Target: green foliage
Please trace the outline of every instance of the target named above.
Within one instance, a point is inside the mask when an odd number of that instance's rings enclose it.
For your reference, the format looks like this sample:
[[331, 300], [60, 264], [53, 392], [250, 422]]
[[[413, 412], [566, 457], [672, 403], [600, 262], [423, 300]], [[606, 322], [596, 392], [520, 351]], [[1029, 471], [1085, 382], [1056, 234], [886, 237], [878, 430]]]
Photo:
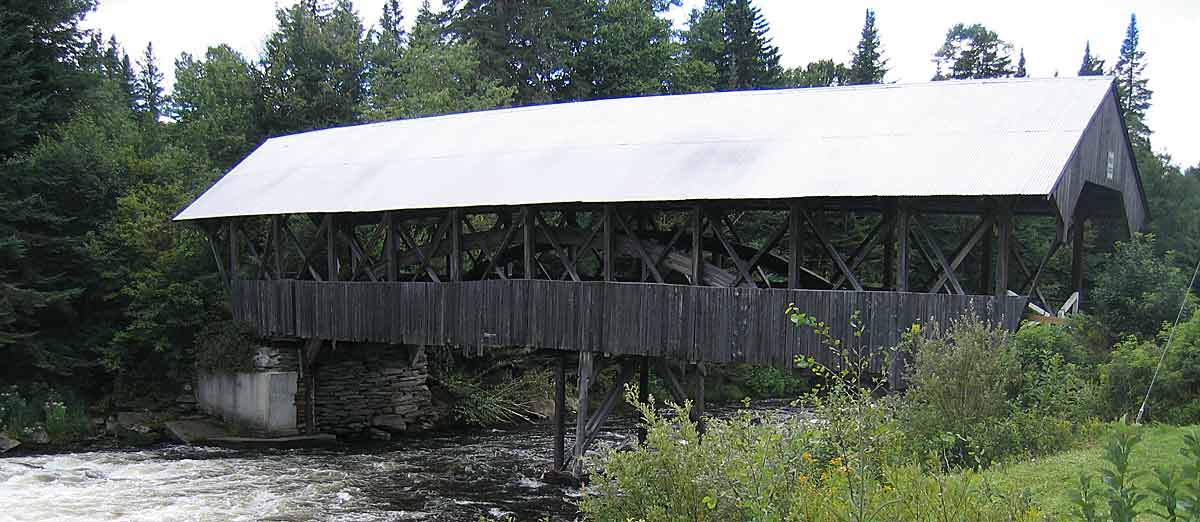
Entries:
[[256, 333], [253, 326], [243, 322], [232, 320], [211, 322], [199, 332], [195, 348], [195, 364], [198, 371], [213, 374], [229, 374], [252, 371], [254, 367], [253, 361], [257, 350]]
[[652, 408], [638, 404], [636, 390], [628, 387], [625, 398], [646, 417], [647, 443], [630, 451], [606, 450], [589, 467], [592, 477], [579, 506], [587, 519], [599, 521], [758, 521], [762, 520], [853, 521], [899, 520], [918, 521], [953, 520], [1010, 521], [1037, 520], [1037, 512], [1027, 497], [993, 489], [977, 474], [932, 475], [912, 466], [888, 467], [872, 453], [856, 454], [865, 467], [848, 461], [820, 424], [801, 421], [762, 423], [746, 412], [729, 419], [709, 419], [702, 439], [694, 422], [688, 419], [688, 405], [673, 405], [673, 415], [660, 415]]
[[92, 424], [81, 402], [72, 395], [64, 395], [64, 391], [42, 384], [35, 384], [25, 387], [10, 385], [0, 390], [0, 431], [25, 442], [36, 442], [36, 433], [43, 431], [51, 443], [60, 444], [77, 441], [91, 434]]
[[470, 375], [460, 370], [442, 374], [437, 379], [455, 396], [451, 412], [452, 420], [461, 425], [483, 427], [507, 425], [519, 422], [531, 422], [543, 416], [536, 408], [537, 402], [546, 398], [549, 379], [548, 373], [543, 371], [529, 371], [516, 378], [496, 383], [485, 382], [480, 376]]
[[867, 9], [859, 43], [853, 53], [845, 84], [850, 85], [875, 84], [882, 83], [887, 72], [887, 59], [882, 58], [882, 46], [877, 28], [875, 23], [876, 19], [874, 9]]
[[688, 28], [682, 35], [686, 56], [711, 66], [714, 73], [711, 84], [705, 90], [740, 90], [778, 86], [782, 73], [778, 48], [771, 44], [769, 34], [769, 24], [751, 0], [706, 0], [703, 9], [694, 9], [690, 14]]
[[825, 59], [810, 63], [806, 66], [789, 69], [783, 73], [781, 83], [789, 87], [823, 87], [845, 85], [850, 81], [851, 72], [845, 65], [829, 59]]
[[997, 34], [981, 24], [968, 25], [960, 23], [950, 28], [946, 35], [944, 45], [933, 55], [939, 70], [934, 80], [947, 79], [976, 79], [1004, 77], [1013, 75], [1011, 52], [1012, 44], [1000, 39]]
[[168, 110], [177, 123], [171, 128], [177, 142], [186, 144], [187, 148], [205, 156], [219, 171], [229, 168], [257, 145], [265, 134], [266, 109], [259, 71], [239, 53], [227, 45], [222, 44], [208, 49], [201, 61], [184, 52], [175, 63], [175, 79]]
[[1148, 419], [1179, 424], [1200, 423], [1200, 400], [1195, 397], [1195, 390], [1200, 388], [1200, 311], [1196, 311], [1190, 318], [1179, 325], [1169, 351], [1163, 354], [1169, 331], [1169, 325], [1162, 330], [1156, 340], [1145, 342], [1132, 337], [1121, 341], [1114, 346], [1110, 360], [1099, 367], [1101, 383], [1101, 397], [1106, 414], [1112, 417], [1134, 414], [1139, 409], [1160, 359], [1162, 363], [1147, 409]]
[[1093, 55], [1090, 48], [1090, 40], [1085, 45], [1085, 50], [1078, 76], [1098, 76], [1104, 74], [1104, 60]]
[[1116, 79], [1117, 97], [1124, 115], [1126, 128], [1132, 141], [1139, 147], [1149, 148], [1149, 140], [1151, 132], [1145, 122], [1146, 112], [1151, 104], [1150, 100], [1153, 93], [1148, 87], [1148, 79], [1144, 77], [1145, 59], [1145, 52], [1140, 49], [1140, 31], [1137, 24], [1136, 14], [1131, 14], [1125, 38], [1121, 46], [1119, 58], [1112, 72]]
[[[1157, 333], [1164, 323], [1175, 319], [1188, 284], [1188, 276], [1154, 252], [1155, 236], [1138, 234], [1129, 241], [1117, 243], [1113, 252], [1105, 255], [1103, 264], [1094, 277], [1094, 287], [1089, 296], [1094, 312], [1111, 331], [1121, 335], [1132, 334], [1144, 339], [1152, 337]], [[1189, 311], [1195, 307], [1194, 297], [1189, 296]]]

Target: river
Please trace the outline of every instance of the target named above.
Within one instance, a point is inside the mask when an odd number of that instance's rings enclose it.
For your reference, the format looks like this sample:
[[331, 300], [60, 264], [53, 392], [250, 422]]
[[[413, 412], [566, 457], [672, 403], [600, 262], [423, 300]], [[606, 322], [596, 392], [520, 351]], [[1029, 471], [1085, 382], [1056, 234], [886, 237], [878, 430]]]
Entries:
[[[550, 463], [551, 435], [546, 424], [509, 429], [434, 435], [369, 445], [348, 445], [319, 449], [242, 450], [179, 446], [131, 451], [106, 451], [0, 458], [0, 521], [311, 521], [473, 521], [511, 516], [517, 520], [576, 521], [578, 488], [544, 482], [541, 476]], [[632, 420], [618, 417], [599, 437], [603, 444], [622, 444], [634, 435]], [[754, 409], [776, 409], [779, 403]]]

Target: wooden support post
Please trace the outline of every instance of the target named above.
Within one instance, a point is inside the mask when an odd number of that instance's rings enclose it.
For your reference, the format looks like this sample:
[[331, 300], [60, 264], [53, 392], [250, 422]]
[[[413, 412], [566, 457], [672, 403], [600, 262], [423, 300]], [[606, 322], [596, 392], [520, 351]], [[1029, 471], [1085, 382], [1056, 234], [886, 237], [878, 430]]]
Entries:
[[578, 376], [578, 401], [576, 425], [576, 438], [573, 450], [572, 466], [572, 473], [577, 476], [582, 476], [582, 458], [586, 449], [587, 429], [589, 418], [588, 414], [589, 388], [592, 370], [594, 353], [582, 350], [579, 355]]
[[990, 226], [981, 239], [980, 244], [980, 250], [978, 282], [978, 293], [982, 295], [989, 295], [993, 293], [993, 264], [992, 266], [994, 252], [993, 245], [993, 229], [995, 225]]
[[284, 279], [283, 267], [284, 255], [283, 247], [284, 249], [283, 236], [281, 226], [282, 216], [271, 216], [271, 228], [270, 233], [272, 245], [273, 257], [273, 266], [275, 279]]
[[229, 218], [226, 223], [227, 231], [227, 237], [229, 249], [229, 255], [228, 272], [231, 286], [239, 278], [239, 248], [240, 240], [238, 234], [238, 228], [234, 218]]
[[697, 429], [699, 433], [703, 434], [705, 430], [704, 413], [705, 415], [705, 377], [707, 372], [703, 363], [697, 363], [693, 372], [693, 402], [690, 417], [692, 421], [696, 423]]
[[1071, 291], [1080, 291], [1082, 300], [1082, 291], [1084, 282], [1085, 240], [1085, 230], [1086, 218], [1081, 216], [1076, 216], [1071, 231], [1072, 254], [1071, 271]]
[[789, 237], [788, 246], [789, 257], [788, 274], [788, 288], [801, 288], [800, 277], [803, 259], [802, 247], [803, 219], [800, 204], [796, 202], [789, 203], [788, 224], [788, 233]]
[[395, 235], [395, 212], [387, 211], [384, 216], [385, 236], [384, 241], [386, 272], [386, 279], [390, 282], [395, 282], [399, 280], [398, 269], [397, 248]]
[[[642, 356], [640, 363], [640, 371], [638, 388], [639, 396], [639, 402], [644, 405], [649, 404], [649, 382], [650, 358], [646, 356]], [[640, 419], [637, 434], [639, 443], [645, 443], [647, 432], [645, 426], [646, 419], [644, 417]]]
[[521, 223], [523, 247], [523, 257], [524, 279], [534, 279], [536, 274], [534, 263], [534, 256], [535, 242], [534, 229], [535, 223], [533, 214], [534, 209], [530, 207], [522, 207], [521, 212]]
[[453, 209], [449, 211], [450, 227], [450, 252], [448, 261], [449, 279], [452, 281], [462, 281], [462, 260], [463, 256], [462, 247], [462, 214], [460, 209]]
[[692, 285], [704, 285], [703, 272], [704, 267], [703, 256], [703, 214], [701, 206], [697, 205], [692, 207], [692, 257], [691, 261]]
[[566, 353], [556, 356], [555, 379], [554, 385], [555, 389], [555, 400], [553, 424], [553, 470], [557, 472], [563, 471], [565, 463], [565, 410], [566, 406], [565, 397], [565, 379]]
[[326, 214], [324, 217], [324, 226], [326, 234], [327, 281], [338, 281], [339, 276], [338, 271], [338, 262], [336, 250], [336, 220], [332, 214]]
[[605, 281], [615, 281], [615, 276], [614, 263], [616, 256], [614, 251], [615, 247], [614, 236], [615, 222], [614, 210], [611, 205], [606, 204], [603, 208], [602, 235], [603, 249], [603, 276]]
[[908, 283], [909, 261], [909, 242], [910, 210], [907, 202], [901, 200], [897, 205], [894, 237], [896, 248], [894, 287], [896, 291], [905, 292], [909, 290]]
[[895, 289], [895, 262], [896, 256], [895, 251], [896, 211], [893, 204], [888, 204], [885, 209], [882, 218], [883, 222], [888, 224], [882, 231], [882, 263], [881, 284], [884, 289]]
[[1011, 254], [1012, 228], [1012, 202], [1008, 199], [1002, 199], [999, 203], [996, 213], [997, 244], [996, 245], [997, 253], [994, 284], [992, 289], [995, 296], [1004, 297], [1009, 290], [1009, 274]]

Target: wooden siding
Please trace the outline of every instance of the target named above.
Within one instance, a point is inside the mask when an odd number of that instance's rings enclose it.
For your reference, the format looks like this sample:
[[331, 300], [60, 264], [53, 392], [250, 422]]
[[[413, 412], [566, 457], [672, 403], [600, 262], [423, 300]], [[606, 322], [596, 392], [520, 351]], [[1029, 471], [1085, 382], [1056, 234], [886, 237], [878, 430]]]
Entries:
[[[1010, 329], [1016, 328], [1027, 298], [890, 292], [731, 288], [611, 282], [567, 282], [536, 280], [496, 280], [442, 283], [332, 282], [285, 280], [241, 280], [232, 285], [234, 317], [252, 323], [263, 336], [334, 339], [344, 341], [458, 346], [462, 347], [523, 346], [545, 349], [655, 356], [694, 362], [742, 362], [764, 366], [791, 367], [797, 354], [811, 356], [826, 364], [835, 363], [833, 355], [814, 333], [791, 326], [783, 312], [790, 303], [830, 325], [832, 334], [846, 343], [857, 343], [874, 353], [897, 344], [901, 332], [917, 322], [945, 324], [967, 312]], [[863, 331], [856, 341], [849, 324], [856, 311]], [[882, 361], [875, 357], [876, 370]]]

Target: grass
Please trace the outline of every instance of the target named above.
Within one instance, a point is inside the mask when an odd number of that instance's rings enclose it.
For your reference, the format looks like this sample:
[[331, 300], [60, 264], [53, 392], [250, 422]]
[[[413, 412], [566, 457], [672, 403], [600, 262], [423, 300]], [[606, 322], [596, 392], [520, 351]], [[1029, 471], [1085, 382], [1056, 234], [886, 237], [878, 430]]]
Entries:
[[[992, 468], [983, 473], [984, 479], [1003, 491], [1027, 491], [1039, 506], [1048, 520], [1078, 520], [1073, 514], [1074, 506], [1070, 500], [1070, 494], [1078, 488], [1080, 474], [1087, 473], [1097, 476], [1104, 463], [1102, 459], [1102, 447], [1108, 436], [1107, 431], [1080, 448], [1054, 455]], [[1200, 430], [1200, 426], [1181, 427], [1159, 425], [1139, 428], [1144, 438], [1132, 453], [1135, 469], [1147, 471], [1139, 481], [1139, 485], [1146, 486], [1156, 481], [1150, 473], [1153, 468], [1159, 466], [1169, 467], [1182, 464], [1179, 452], [1184, 434]], [[1138, 520], [1153, 520], [1153, 517], [1142, 516]], [[1151, 505], [1148, 501], [1142, 504], [1143, 509]]]

